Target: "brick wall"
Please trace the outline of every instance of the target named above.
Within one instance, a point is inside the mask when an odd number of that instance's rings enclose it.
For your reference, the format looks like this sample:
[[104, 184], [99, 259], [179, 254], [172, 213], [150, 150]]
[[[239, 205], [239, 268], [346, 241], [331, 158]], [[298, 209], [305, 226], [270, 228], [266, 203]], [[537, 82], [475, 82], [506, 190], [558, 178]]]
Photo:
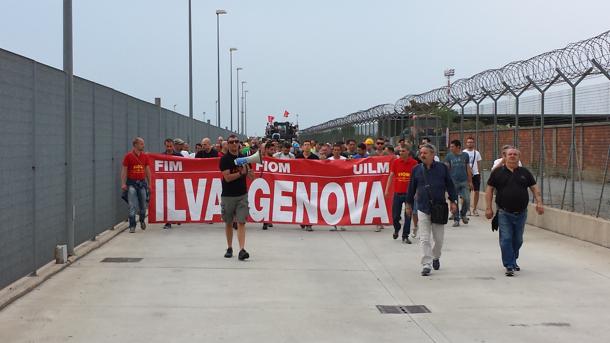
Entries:
[[[576, 124], [576, 140], [578, 163], [582, 168], [584, 177], [588, 179], [602, 179], [605, 167], [610, 139], [610, 123], [592, 123]], [[551, 126], [547, 125], [544, 130], [545, 150], [545, 169], [556, 174], [565, 174], [569, 167], [569, 156], [571, 140], [571, 125], [557, 125]], [[520, 127], [519, 132], [519, 147], [521, 151], [521, 160], [525, 165], [535, 167], [539, 165], [541, 156], [540, 141], [540, 127]], [[486, 129], [478, 131], [478, 148], [482, 153], [485, 168], [496, 158], [493, 153], [494, 141], [493, 130]], [[514, 128], [503, 128], [498, 130], [498, 149], [507, 144], [513, 144]], [[450, 131], [450, 139], [460, 139], [460, 131]], [[464, 130], [464, 138], [475, 135], [474, 130]]]

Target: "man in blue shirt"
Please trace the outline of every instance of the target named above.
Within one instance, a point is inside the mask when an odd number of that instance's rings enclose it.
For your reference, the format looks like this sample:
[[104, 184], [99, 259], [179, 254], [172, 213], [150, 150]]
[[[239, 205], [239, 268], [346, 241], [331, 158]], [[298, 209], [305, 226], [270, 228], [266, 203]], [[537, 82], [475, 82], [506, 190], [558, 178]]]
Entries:
[[[421, 263], [423, 267], [421, 274], [424, 276], [430, 275], [431, 269], [438, 270], [440, 267], [440, 259], [444, 236], [444, 225], [431, 222], [430, 208], [431, 203], [441, 203], [446, 202], [445, 193], [449, 193], [450, 207], [452, 213], [457, 212], [457, 195], [448, 169], [444, 164], [434, 161], [436, 148], [430, 144], [424, 144], [420, 150], [420, 157], [422, 164], [417, 165], [413, 170], [406, 198], [407, 206], [407, 215], [411, 216], [416, 192], [417, 194], [417, 204], [419, 223], [419, 232], [420, 242], [423, 252]], [[434, 241], [434, 245], [432, 246], [430, 235]]]
[[454, 222], [453, 227], [458, 227], [460, 223], [461, 218], [464, 224], [468, 224], [467, 213], [470, 207], [470, 192], [473, 188], [472, 179], [472, 170], [469, 162], [470, 160], [468, 153], [462, 151], [461, 141], [457, 140], [453, 140], [450, 144], [450, 151], [447, 155], [444, 162], [449, 167], [451, 178], [454, 184], [457, 193], [462, 199], [462, 205], [461, 210], [456, 212], [454, 216]]
[[351, 156], [352, 159], [356, 159], [365, 158], [369, 156], [366, 150], [367, 149], [366, 144], [362, 143], [361, 143], [357, 145], [357, 153]]

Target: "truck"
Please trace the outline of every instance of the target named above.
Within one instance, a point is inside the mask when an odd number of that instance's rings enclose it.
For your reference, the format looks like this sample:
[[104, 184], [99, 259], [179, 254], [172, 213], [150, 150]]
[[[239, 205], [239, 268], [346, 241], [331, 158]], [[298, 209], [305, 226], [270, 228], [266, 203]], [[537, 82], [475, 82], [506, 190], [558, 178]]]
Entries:
[[291, 142], [297, 139], [298, 133], [298, 126], [294, 125], [288, 121], [284, 122], [278, 122], [276, 121], [267, 125], [266, 132], [265, 136], [270, 139], [273, 139], [281, 141], [287, 141]]

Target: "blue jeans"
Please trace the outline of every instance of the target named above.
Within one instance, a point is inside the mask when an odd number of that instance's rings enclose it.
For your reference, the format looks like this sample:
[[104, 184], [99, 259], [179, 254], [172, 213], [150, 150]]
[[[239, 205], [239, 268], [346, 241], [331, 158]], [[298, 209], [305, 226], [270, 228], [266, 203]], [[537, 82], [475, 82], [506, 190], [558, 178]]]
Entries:
[[[400, 221], [401, 219], [402, 207], [404, 203], [406, 206], [406, 193], [394, 193], [392, 205], [392, 210], [393, 224], [395, 233], [399, 232], [401, 228]], [[402, 237], [408, 237], [410, 231], [411, 221], [411, 217], [405, 213], [405, 221], [403, 226], [403, 230]]]
[[458, 203], [458, 207], [459, 211], [455, 215], [453, 220], [458, 221], [462, 218], [466, 216], [468, 211], [470, 207], [470, 191], [469, 186], [467, 181], [463, 182], [454, 182], [457, 195], [461, 197], [463, 201], [461, 209], [459, 207], [459, 200]]
[[144, 222], [146, 214], [147, 206], [147, 191], [145, 187], [137, 187], [133, 185], [128, 185], [128, 202], [129, 210], [128, 214], [129, 218], [129, 228], [136, 228], [136, 213], [139, 209], [140, 222]]
[[524, 211], [518, 214], [514, 214], [500, 209], [498, 212], [499, 234], [499, 242], [501, 250], [503, 266], [507, 268], [515, 268], [519, 254], [519, 250], [523, 243], [524, 226], [527, 216], [527, 210]]

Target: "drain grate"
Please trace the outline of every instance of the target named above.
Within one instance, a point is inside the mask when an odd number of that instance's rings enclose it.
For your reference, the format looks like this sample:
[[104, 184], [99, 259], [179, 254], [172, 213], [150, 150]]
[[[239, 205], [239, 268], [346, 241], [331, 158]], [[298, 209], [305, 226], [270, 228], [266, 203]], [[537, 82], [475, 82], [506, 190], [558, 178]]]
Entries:
[[407, 314], [428, 313], [432, 312], [424, 305], [376, 305], [377, 309], [383, 314]]
[[142, 258], [122, 257], [107, 257], [109, 258], [105, 258], [100, 262], [107, 263], [135, 263], [139, 262], [143, 259]]

